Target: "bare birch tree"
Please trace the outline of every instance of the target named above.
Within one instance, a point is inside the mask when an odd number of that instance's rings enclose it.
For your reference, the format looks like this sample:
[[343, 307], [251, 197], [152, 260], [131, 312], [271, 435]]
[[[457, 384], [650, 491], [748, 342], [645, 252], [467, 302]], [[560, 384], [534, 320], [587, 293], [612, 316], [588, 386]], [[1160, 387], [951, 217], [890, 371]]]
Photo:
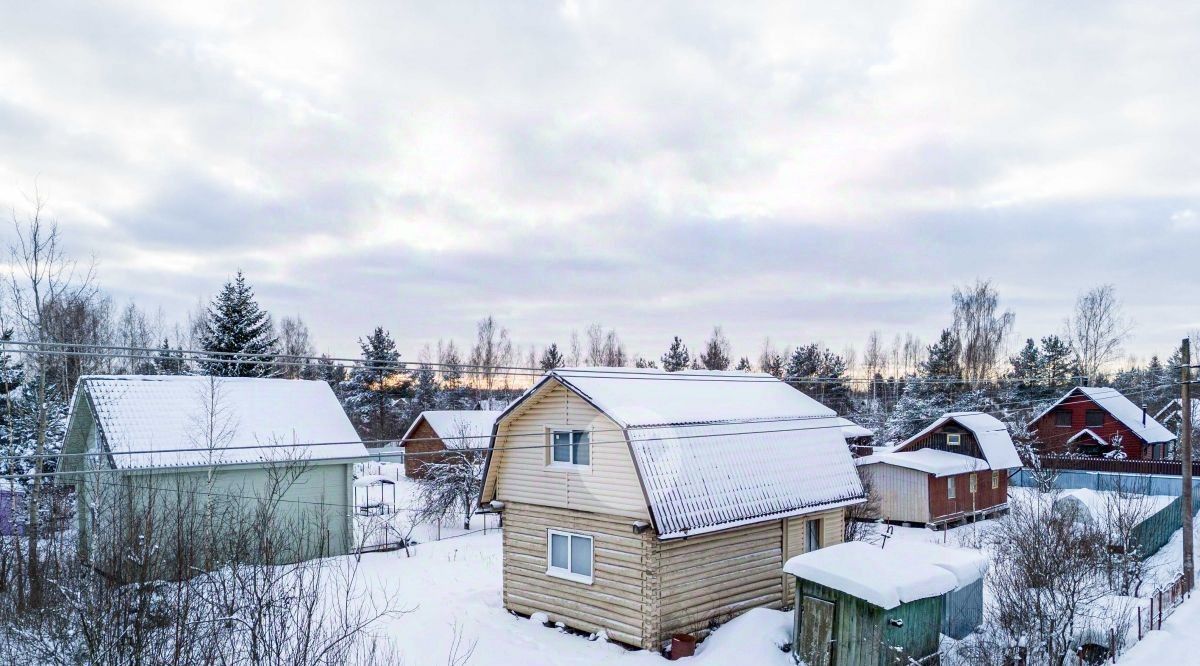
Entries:
[[1133, 325], [1124, 315], [1113, 285], [1107, 284], [1093, 288], [1078, 297], [1072, 317], [1066, 320], [1066, 336], [1074, 349], [1079, 370], [1084, 376], [1094, 379], [1107, 364], [1119, 358], [1125, 341], [1129, 338]]
[[964, 379], [974, 384], [990, 378], [994, 373], [998, 362], [1003, 358], [1004, 344], [1014, 325], [1015, 315], [1009, 310], [999, 311], [999, 295], [989, 281], [977, 280], [974, 285], [966, 288], [955, 287], [952, 297], [954, 307], [953, 330], [961, 345], [960, 363]]

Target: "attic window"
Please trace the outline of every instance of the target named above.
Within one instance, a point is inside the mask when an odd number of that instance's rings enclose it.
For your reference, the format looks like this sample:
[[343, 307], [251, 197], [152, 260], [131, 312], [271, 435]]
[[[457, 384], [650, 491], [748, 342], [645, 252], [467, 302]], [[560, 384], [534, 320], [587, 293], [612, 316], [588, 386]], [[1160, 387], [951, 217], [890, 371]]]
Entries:
[[1088, 410], [1086, 413], [1086, 420], [1085, 422], [1087, 427], [1099, 427], [1104, 425], [1104, 412], [1100, 410]]
[[961, 445], [961, 433], [948, 433], [946, 436], [947, 446], [957, 447]]
[[588, 431], [553, 431], [552, 436], [552, 462], [557, 464], [580, 465], [586, 466], [590, 464], [590, 439]]
[[1066, 410], [1057, 410], [1054, 414], [1054, 423], [1056, 427], [1071, 427], [1071, 412]]

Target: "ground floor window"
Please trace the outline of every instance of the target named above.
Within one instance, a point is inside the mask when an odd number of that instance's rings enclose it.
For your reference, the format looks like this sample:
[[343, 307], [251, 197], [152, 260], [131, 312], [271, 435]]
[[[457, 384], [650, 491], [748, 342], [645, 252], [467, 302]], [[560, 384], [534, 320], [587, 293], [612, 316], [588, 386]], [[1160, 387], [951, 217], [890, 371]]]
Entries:
[[554, 576], [591, 584], [593, 577], [593, 538], [589, 536], [548, 530], [548, 566], [547, 573]]
[[952, 476], [947, 477], [947, 499], [956, 499], [956, 489], [955, 478]]
[[999, 471], [992, 471], [991, 476], [991, 487], [994, 491], [999, 488]]

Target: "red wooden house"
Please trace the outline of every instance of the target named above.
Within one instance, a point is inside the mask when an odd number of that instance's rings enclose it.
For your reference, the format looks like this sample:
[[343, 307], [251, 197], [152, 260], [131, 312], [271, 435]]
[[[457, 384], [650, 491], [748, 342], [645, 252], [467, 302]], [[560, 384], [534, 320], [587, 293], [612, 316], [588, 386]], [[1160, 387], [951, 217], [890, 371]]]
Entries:
[[420, 414], [397, 445], [404, 450], [405, 475], [410, 478], [420, 479], [425, 477], [425, 469], [428, 465], [443, 462], [448, 458], [444, 452], [459, 449], [479, 449], [487, 446], [494, 422], [502, 412], [483, 410], [428, 410]]
[[1144, 408], [1137, 405], [1115, 389], [1103, 387], [1075, 387], [1030, 422], [1030, 430], [1036, 434], [1039, 451], [1050, 454], [1075, 454], [1136, 459], [1166, 459], [1176, 435], [1148, 414]]
[[891, 451], [856, 459], [864, 481], [879, 499], [882, 518], [890, 522], [924, 524], [940, 526], [970, 518], [982, 517], [1004, 511], [1007, 507], [1008, 474], [1022, 464], [1006, 426], [996, 418], [979, 412], [948, 413]]

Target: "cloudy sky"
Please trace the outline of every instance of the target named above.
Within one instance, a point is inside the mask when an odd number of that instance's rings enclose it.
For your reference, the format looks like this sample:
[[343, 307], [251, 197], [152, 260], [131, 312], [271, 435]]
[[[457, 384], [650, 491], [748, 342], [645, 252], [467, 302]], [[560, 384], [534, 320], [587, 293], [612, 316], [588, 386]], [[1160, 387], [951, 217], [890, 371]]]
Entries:
[[710, 3], [337, 3], [291, 3], [8, 3], [0, 23], [0, 202], [18, 206], [36, 181], [75, 254], [96, 256], [105, 289], [176, 319], [241, 267], [273, 313], [303, 315], [322, 350], [351, 354], [355, 338], [379, 323], [391, 329], [407, 356], [437, 337], [469, 338], [475, 319], [493, 312], [522, 344], [562, 341], [594, 320], [617, 329], [632, 351], [658, 356], [675, 333], [697, 345], [713, 324], [723, 324], [737, 352], [753, 355], [766, 335], [783, 344], [822, 340], [834, 348], [861, 343], [871, 329], [932, 337], [948, 321], [950, 288], [981, 277], [993, 279], [1017, 319], [1018, 336], [1057, 331], [1080, 290], [1113, 282], [1137, 326], [1130, 352], [1165, 351], [1200, 321], [1195, 256], [1200, 237], [1200, 4], [1193, 2]]

